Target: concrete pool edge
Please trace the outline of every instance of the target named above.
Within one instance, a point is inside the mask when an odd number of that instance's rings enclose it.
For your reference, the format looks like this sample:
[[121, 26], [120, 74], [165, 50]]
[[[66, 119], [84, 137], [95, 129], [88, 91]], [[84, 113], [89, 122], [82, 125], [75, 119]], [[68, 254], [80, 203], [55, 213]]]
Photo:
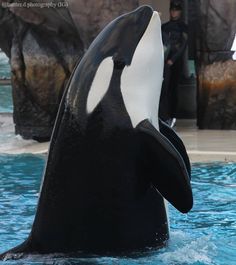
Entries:
[[[236, 130], [227, 131], [219, 130], [199, 130], [193, 125], [194, 121], [187, 121], [187, 125], [185, 125], [182, 120], [182, 123], [177, 124], [176, 132], [183, 141], [187, 150], [189, 156], [192, 163], [203, 162], [236, 162]], [[15, 136], [17, 139], [17, 141], [11, 143], [9, 147], [0, 148], [0, 154], [7, 154], [11, 155], [22, 154], [48, 154], [49, 142], [41, 143], [32, 140], [28, 141], [24, 140], [20, 137]], [[12, 113], [0, 113], [0, 125], [1, 133], [10, 134], [13, 139], [14, 137], [14, 126], [12, 117]], [[20, 146], [14, 145], [15, 142], [19, 143]]]
[[44, 154], [48, 154], [49, 142], [41, 143], [36, 143], [38, 142], [31, 144], [30, 144], [23, 147], [18, 148], [14, 148], [0, 152], [0, 154], [11, 155], [29, 154], [37, 155]]
[[[211, 162], [236, 162], [236, 152], [218, 151], [211, 151], [191, 150], [187, 150], [191, 163], [206, 162], [204, 163]], [[47, 143], [37, 143], [26, 146], [22, 148], [9, 150], [2, 152], [2, 154], [16, 155], [23, 154], [35, 154], [33, 155], [42, 154], [48, 154], [49, 142], [45, 142]]]
[[206, 163], [209, 162], [236, 162], [236, 152], [225, 152], [207, 151], [191, 150], [187, 150], [191, 163], [195, 163], [202, 162]]
[[177, 133], [184, 143], [191, 161], [192, 163], [199, 162], [236, 162], [236, 130], [200, 130], [195, 128], [177, 127]]

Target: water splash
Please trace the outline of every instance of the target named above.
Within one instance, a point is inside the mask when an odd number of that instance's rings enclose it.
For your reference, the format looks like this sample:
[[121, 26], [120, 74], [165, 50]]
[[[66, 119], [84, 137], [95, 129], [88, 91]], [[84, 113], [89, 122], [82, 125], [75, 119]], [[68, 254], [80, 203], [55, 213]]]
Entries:
[[217, 248], [213, 242], [210, 235], [202, 236], [198, 238], [194, 238], [189, 235], [184, 233], [180, 231], [181, 232], [176, 232], [172, 234], [172, 245], [169, 250], [165, 251], [165, 253], [159, 255], [159, 259], [165, 264], [173, 265], [188, 264], [195, 264], [199, 263], [209, 265], [213, 265], [213, 259], [216, 255]]
[[48, 143], [38, 143], [37, 141], [31, 140], [25, 140], [19, 135], [15, 135], [14, 130], [14, 126], [13, 121], [12, 114], [8, 113], [3, 113], [5, 114], [0, 114], [0, 154], [14, 154], [31, 153], [33, 154], [46, 153], [48, 149]]

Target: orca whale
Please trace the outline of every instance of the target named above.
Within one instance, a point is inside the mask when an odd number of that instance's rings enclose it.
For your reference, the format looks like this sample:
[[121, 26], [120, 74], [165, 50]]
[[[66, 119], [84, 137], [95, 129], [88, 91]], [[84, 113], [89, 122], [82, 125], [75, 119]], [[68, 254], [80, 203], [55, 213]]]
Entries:
[[165, 245], [169, 237], [168, 215], [165, 200], [169, 202], [183, 214], [192, 209], [193, 201], [190, 179], [191, 172], [190, 163], [183, 143], [173, 130], [158, 118], [159, 100], [163, 75], [163, 48], [161, 34], [161, 23], [158, 13], [148, 6], [142, 6], [134, 11], [121, 16], [114, 20], [99, 34], [75, 69], [62, 100], [52, 135], [49, 152], [41, 187], [37, 209], [31, 232], [24, 243], [3, 254], [2, 258], [8, 253], [69, 253], [81, 251], [88, 253], [117, 253], [142, 249], [149, 247], [160, 247]]

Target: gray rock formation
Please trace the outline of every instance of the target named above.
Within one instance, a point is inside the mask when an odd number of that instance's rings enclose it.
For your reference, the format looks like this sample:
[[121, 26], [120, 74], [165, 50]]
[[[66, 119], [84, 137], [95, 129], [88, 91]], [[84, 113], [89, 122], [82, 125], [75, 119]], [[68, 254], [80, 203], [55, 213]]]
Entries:
[[16, 133], [21, 135], [27, 139], [35, 139], [41, 141], [49, 140], [51, 134], [59, 104], [66, 85], [74, 66], [81, 58], [84, 52], [103, 27], [115, 17], [133, 9], [138, 6], [138, 1], [134, 0], [123, 1], [121, 0], [114, 0], [110, 1], [102, 0], [95, 1], [89, 0], [69, 0], [64, 2], [60, 0], [48, 1], [40, 1], [36, 0], [26, 1], [14, 1], [0, 0], [0, 47], [7, 55], [10, 59], [12, 74], [13, 97], [14, 111], [13, 115]]
[[197, 54], [199, 90], [198, 99], [198, 124], [200, 129], [236, 129], [236, 62], [232, 60], [233, 52], [231, 50], [236, 31], [236, 22], [235, 18], [236, 10], [236, 2], [232, 0], [219, 1], [217, 0], [200, 0], [199, 3], [199, 10], [198, 23], [200, 30], [198, 33]]

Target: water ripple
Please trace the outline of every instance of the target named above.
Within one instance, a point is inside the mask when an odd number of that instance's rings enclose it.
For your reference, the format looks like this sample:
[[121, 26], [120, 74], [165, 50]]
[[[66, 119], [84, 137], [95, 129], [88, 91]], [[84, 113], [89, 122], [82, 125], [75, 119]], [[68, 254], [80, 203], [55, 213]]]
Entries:
[[[191, 212], [187, 215], [183, 215], [178, 212], [172, 207], [170, 207], [170, 217], [171, 231], [169, 244], [166, 248], [159, 250], [154, 249], [149, 251], [122, 257], [92, 257], [68, 258], [62, 255], [50, 255], [44, 256], [38, 255], [32, 255], [16, 261], [7, 261], [2, 264], [20, 265], [18, 264], [37, 265], [41, 264], [48, 265], [67, 265], [71, 264], [92, 265], [98, 264], [115, 265], [185, 265], [189, 264], [198, 265], [236, 265], [236, 259], [236, 164], [230, 163], [226, 164], [216, 163], [211, 164], [194, 164], [192, 178], [192, 182], [194, 197], [194, 206]], [[4, 251], [22, 242], [29, 234], [34, 216], [42, 173], [45, 161], [45, 157], [25, 155], [23, 156], [0, 156], [0, 252]]]

